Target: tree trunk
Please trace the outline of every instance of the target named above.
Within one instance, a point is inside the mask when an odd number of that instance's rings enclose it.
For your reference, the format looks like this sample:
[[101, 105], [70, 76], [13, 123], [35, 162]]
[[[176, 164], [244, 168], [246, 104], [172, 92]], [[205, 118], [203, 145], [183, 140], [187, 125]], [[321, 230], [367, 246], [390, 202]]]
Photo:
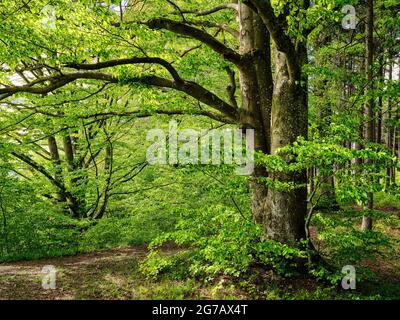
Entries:
[[[383, 143], [382, 135], [383, 117], [383, 98], [381, 94], [378, 99], [378, 114], [376, 126], [376, 135], [375, 139], [376, 143], [381, 144]], [[384, 61], [382, 57], [380, 60], [380, 69], [379, 74], [381, 78], [380, 83], [381, 81], [381, 86], [379, 87], [382, 87], [383, 80], [385, 75], [384, 72]]]
[[[273, 94], [271, 132], [271, 154], [277, 154], [277, 150], [285, 145], [293, 143], [300, 136], [307, 137], [308, 121], [307, 93], [306, 88], [307, 79], [302, 79], [300, 71], [298, 79], [290, 79], [286, 59], [284, 54], [276, 50], [275, 65], [275, 69], [276, 75]], [[270, 189], [267, 196], [267, 217], [264, 226], [264, 231], [267, 238], [284, 243], [294, 244], [297, 241], [305, 238], [305, 218], [307, 210], [307, 191], [306, 187], [307, 179], [306, 172], [282, 174], [273, 173], [271, 177], [280, 181], [289, 182], [293, 182], [298, 185], [304, 185], [291, 191], [283, 192], [274, 189]], [[300, 62], [305, 64], [307, 56], [305, 46], [298, 45], [297, 54]]]
[[[72, 140], [69, 134], [64, 137], [63, 142], [65, 158], [67, 163], [68, 169], [69, 172], [73, 172], [76, 168], [74, 157], [74, 153]], [[72, 215], [76, 218], [81, 218], [83, 213], [85, 209], [85, 202], [82, 196], [77, 193], [70, 201], [70, 208]], [[78, 177], [73, 177], [70, 182], [72, 189], [76, 189], [79, 184], [81, 179]]]
[[[248, 111], [253, 116], [249, 122], [255, 130], [255, 149], [266, 154], [276, 154], [278, 148], [294, 142], [300, 136], [307, 137], [308, 119], [306, 80], [301, 77], [301, 67], [308, 60], [305, 44], [298, 44], [296, 52], [298, 64], [295, 80], [289, 74], [285, 54], [277, 52], [275, 62], [275, 84], [272, 80], [271, 63], [271, 45], [264, 19], [244, 4], [240, 2], [239, 7], [240, 37], [240, 53], [249, 57], [239, 71], [242, 100], [242, 109]], [[270, 239], [291, 245], [295, 245], [298, 240], [305, 238], [305, 218], [307, 210], [307, 176], [305, 171], [299, 173], [279, 175], [266, 172], [265, 168], [256, 166], [251, 184], [252, 190], [252, 202], [253, 220], [263, 226], [263, 239]], [[267, 190], [266, 186], [256, 178], [269, 176], [283, 181], [301, 184], [301, 187], [283, 193], [273, 189]]]
[[[339, 209], [339, 205], [336, 198], [334, 178], [333, 175], [334, 165], [332, 165], [332, 174], [326, 173], [327, 174], [321, 173], [319, 175], [320, 183], [321, 183], [320, 187], [319, 192], [321, 196], [316, 206], [315, 210], [325, 210], [323, 211], [331, 210], [335, 211]], [[329, 128], [331, 125], [332, 109], [329, 103], [321, 103], [318, 107], [317, 112], [319, 120], [318, 130], [320, 137], [325, 137]], [[327, 89], [328, 83], [325, 79], [319, 84], [319, 88], [316, 94], [324, 100], [324, 94]], [[312, 189], [310, 185], [310, 192], [313, 192], [313, 187]], [[317, 174], [318, 172], [318, 168], [315, 168]], [[343, 99], [348, 99], [345, 95]]]
[[[239, 69], [239, 77], [242, 100], [242, 110], [246, 110], [254, 116], [245, 122], [250, 123], [255, 130], [255, 139], [254, 144], [255, 150], [268, 154], [269, 146], [269, 140], [270, 134], [269, 130], [272, 87], [272, 81], [268, 34], [259, 17], [246, 5], [239, 3], [239, 10], [240, 32], [239, 34], [240, 53], [250, 57], [243, 67]], [[257, 180], [260, 177], [265, 177], [267, 174], [265, 168], [260, 166], [256, 166], [253, 173], [253, 177], [250, 181], [250, 187], [252, 191], [252, 204], [253, 222], [260, 224], [264, 224], [265, 216], [265, 202], [268, 191], [264, 183]], [[255, 57], [251, 55], [257, 47], [260, 50], [261, 54]]]
[[[367, 84], [366, 89], [368, 95], [373, 88], [373, 69], [372, 71], [374, 54], [373, 33], [374, 21], [373, 0], [367, 0], [367, 10], [366, 33], [366, 68]], [[365, 130], [366, 134], [366, 141], [374, 142], [374, 98], [368, 98], [366, 104], [366, 126]], [[362, 220], [362, 230], [372, 230], [372, 218], [364, 216]], [[369, 211], [373, 209], [373, 193], [369, 191], [366, 207]], [[371, 160], [367, 158], [366, 163], [371, 165]]]
[[[60, 165], [61, 164], [57, 145], [57, 142], [54, 136], [49, 136], [48, 139], [48, 144], [49, 150], [52, 160], [53, 163], [55, 167], [55, 179], [61, 181], [62, 177], [62, 171]], [[66, 198], [64, 193], [60, 190], [58, 190], [57, 193], [57, 198], [59, 202], [66, 202]]]
[[111, 142], [109, 140], [109, 142], [106, 147], [105, 153], [104, 166], [105, 173], [107, 177], [106, 180], [106, 185], [104, 189], [104, 191], [101, 195], [99, 200], [98, 198], [100, 204], [96, 210], [93, 214], [94, 219], [99, 219], [103, 217], [106, 212], [107, 207], [109, 198], [109, 193], [111, 181], [113, 164], [113, 147]]
[[[390, 122], [392, 118], [392, 112], [393, 114], [391, 97], [389, 95], [388, 99], [387, 126], [386, 146], [391, 152], [393, 149], [393, 137], [394, 135], [392, 126]], [[386, 169], [386, 187], [389, 188], [391, 184], [392, 180], [393, 172], [393, 164], [391, 163]], [[389, 63], [389, 69], [388, 80], [391, 81], [392, 79], [393, 68], [391, 63]]]
[[68, 166], [68, 170], [72, 172], [75, 168], [74, 159], [74, 154], [72, 140], [70, 136], [71, 135], [66, 135], [63, 140], [64, 152], [66, 161]]

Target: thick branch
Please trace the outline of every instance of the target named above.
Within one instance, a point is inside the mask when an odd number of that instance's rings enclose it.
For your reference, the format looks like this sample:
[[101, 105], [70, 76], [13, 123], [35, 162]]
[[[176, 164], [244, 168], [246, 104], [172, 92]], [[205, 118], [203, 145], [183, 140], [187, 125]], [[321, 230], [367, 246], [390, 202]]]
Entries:
[[211, 14], [225, 9], [229, 9], [233, 10], [237, 12], [238, 10], [238, 4], [234, 3], [228, 3], [224, 4], [221, 4], [209, 9], [204, 10], [200, 11], [193, 11], [195, 10], [187, 11], [182, 11], [183, 13], [187, 13], [194, 14], [198, 16], [203, 16]]
[[231, 34], [233, 37], [238, 38], [239, 36], [239, 32], [228, 25], [226, 24], [219, 24], [214, 22], [201, 20], [203, 21], [186, 21], [188, 24], [211, 28], [217, 28], [221, 30], [223, 30]]
[[[155, 86], [167, 88], [172, 88], [186, 93], [199, 101], [216, 109], [224, 114], [234, 122], [238, 122], [239, 117], [237, 109], [221, 99], [216, 95], [198, 84], [194, 82], [188, 81], [179, 82], [179, 83], [166, 79], [155, 76], [148, 76], [146, 77], [138, 78], [137, 81], [143, 83]], [[133, 83], [137, 80], [132, 79]]]
[[141, 63], [150, 64], [157, 64], [163, 66], [171, 75], [175, 81], [182, 81], [176, 70], [170, 63], [163, 59], [155, 57], [154, 58], [150, 57], [134, 57], [130, 58], [111, 60], [103, 62], [89, 64], [69, 63], [64, 66], [75, 69], [86, 70], [97, 70], [110, 67], [129, 64], [137, 64]]
[[[7, 96], [20, 92], [23, 92], [37, 94], [45, 94], [51, 92], [68, 84], [76, 80], [81, 79], [90, 79], [101, 80], [111, 82], [118, 82], [118, 79], [111, 74], [107, 73], [81, 72], [76, 73], [64, 74], [51, 76], [40, 78], [34, 81], [27, 85], [21, 86], [8, 86], [4, 88], [0, 88], [0, 94], [5, 94], [7, 98]], [[43, 84], [47, 82], [51, 82], [48, 85], [39, 87], [34, 86], [38, 84]]]
[[231, 104], [237, 108], [238, 108], [238, 106], [235, 95], [236, 95], [236, 87], [235, 72], [228, 67], [224, 68], [227, 72], [228, 76], [230, 80], [230, 84], [227, 88], [227, 91], [229, 99]]
[[67, 192], [65, 187], [60, 181], [56, 179], [41, 165], [37, 163], [29, 157], [27, 156], [14, 151], [10, 153], [17, 158], [30, 166], [31, 168], [45, 176], [51, 183], [59, 189], [62, 193], [67, 195], [68, 192]]
[[284, 26], [283, 28], [284, 23], [281, 19], [275, 16], [274, 10], [271, 4], [270, 0], [245, 0], [244, 3], [248, 5], [252, 8], [256, 10], [263, 22], [266, 26], [276, 46], [277, 50], [285, 54], [288, 65], [289, 71], [291, 78], [298, 78], [300, 74], [300, 71], [298, 66], [297, 55], [295, 46], [290, 38], [286, 33]]
[[[232, 122], [237, 122], [239, 118], [237, 109], [218, 97], [218, 96], [198, 84], [194, 82], [182, 80], [178, 81], [171, 80], [156, 76], [145, 76], [141, 77], [135, 77], [130, 79], [124, 80], [124, 83], [140, 83], [157, 87], [170, 88], [184, 92], [201, 102], [219, 111], [228, 117]], [[51, 76], [41, 78], [27, 85], [21, 86], [13, 86], [2, 88], [0, 88], [0, 94], [14, 94], [20, 92], [24, 92], [36, 94], [44, 94], [52, 91], [78, 79], [93, 79], [117, 83], [118, 79], [111, 74], [107, 73], [83, 72], [82, 72]], [[42, 84], [46, 82], [50, 82], [48, 86], [36, 87], [32, 84]]]
[[186, 24], [168, 19], [161, 18], [157, 18], [141, 23], [146, 25], [152, 29], [163, 29], [179, 34], [191, 37], [205, 44], [215, 51], [223, 56], [227, 60], [237, 65], [241, 65], [241, 55], [232, 49], [231, 49], [206, 32], [199, 29]]
[[[78, 119], [85, 119], [106, 117], [124, 117], [145, 118], [150, 117], [156, 115], [189, 115], [204, 116], [209, 118], [223, 123], [236, 124], [237, 122], [229, 118], [222, 114], [212, 112], [205, 110], [183, 110], [175, 109], [171, 110], [165, 109], [155, 109], [157, 110], [145, 111], [140, 110], [128, 111], [116, 111], [100, 112], [77, 116]], [[37, 113], [56, 118], [62, 118], [65, 116], [60, 113], [53, 113], [46, 111], [42, 111], [38, 108], [31, 108]], [[44, 157], [43, 155], [40, 156]]]

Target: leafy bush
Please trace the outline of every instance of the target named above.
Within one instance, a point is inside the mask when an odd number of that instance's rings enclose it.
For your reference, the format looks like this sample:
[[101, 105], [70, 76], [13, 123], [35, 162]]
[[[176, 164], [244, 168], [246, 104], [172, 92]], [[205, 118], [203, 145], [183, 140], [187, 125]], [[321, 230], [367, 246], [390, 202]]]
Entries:
[[271, 240], [267, 240], [257, 244], [256, 247], [257, 256], [260, 262], [274, 270], [279, 274], [283, 276], [291, 276], [296, 275], [299, 265], [298, 263], [305, 260], [307, 257], [307, 252], [299, 248], [290, 247], [287, 245]]
[[72, 254], [78, 251], [79, 243], [79, 227], [83, 222], [79, 222], [59, 213], [57, 206], [50, 206], [43, 201], [34, 194], [34, 190], [27, 184], [7, 175], [3, 175], [1, 198], [2, 215], [0, 217], [1, 230], [0, 239], [0, 261], [38, 258], [48, 256], [55, 256], [68, 254]]
[[379, 208], [388, 208], [400, 210], [400, 194], [397, 189], [397, 194], [392, 194], [384, 192], [380, 192], [375, 194], [374, 197], [375, 206]]
[[[195, 210], [189, 211], [182, 215], [175, 231], [164, 234], [151, 243], [151, 252], [142, 266], [142, 270], [146, 275], [154, 278], [161, 274], [176, 272], [176, 268], [182, 264], [185, 266], [181, 275], [200, 276], [206, 279], [212, 279], [219, 275], [226, 275], [238, 277], [249, 272], [252, 266], [257, 264], [274, 271], [283, 276], [295, 276], [301, 260], [305, 261], [307, 254], [305, 250], [297, 249], [271, 240], [265, 241], [260, 241], [261, 230], [259, 225], [255, 225], [250, 219], [233, 209], [222, 206], [213, 206], [204, 210]], [[162, 256], [158, 248], [164, 243], [171, 240], [182, 246], [187, 246], [191, 248], [182, 255]]]
[[36, 195], [32, 185], [9, 174], [8, 168], [4, 168], [0, 177], [0, 202], [1, 206], [0, 215], [0, 261], [6, 261], [24, 259], [34, 259], [43, 257], [68, 255], [81, 252], [126, 245], [140, 245], [147, 244], [161, 233], [171, 229], [175, 222], [174, 213], [162, 212], [153, 214], [143, 213], [133, 213], [115, 214], [97, 221], [89, 219], [76, 220], [62, 213], [62, 208], [56, 204], [50, 206], [48, 202]]
[[[339, 214], [331, 215], [316, 214], [313, 219], [313, 225], [317, 227], [318, 232], [315, 243], [323, 258], [340, 271], [343, 266], [348, 265], [352, 265], [357, 266], [357, 277], [358, 281], [362, 281], [366, 279], [372, 279], [375, 275], [361, 264], [366, 261], [373, 261], [380, 256], [384, 256], [386, 252], [390, 251], [392, 244], [390, 238], [382, 232], [370, 230], [366, 231], [359, 230], [357, 222], [364, 215], [372, 216], [376, 222], [380, 219], [386, 219], [385, 215], [376, 211], [368, 211], [367, 213], [362, 211], [341, 211]], [[338, 272], [333, 274], [321, 266], [314, 266], [312, 273], [319, 278], [327, 279], [334, 282], [343, 276]]]
[[109, 217], [105, 217], [98, 221], [98, 223], [86, 231], [82, 238], [81, 246], [83, 250], [92, 250], [127, 245], [141, 245], [149, 243], [158, 235], [165, 231], [170, 230], [175, 221], [173, 215], [164, 212], [162, 213], [147, 214], [135, 213], [115, 214]]
[[178, 223], [175, 231], [164, 234], [152, 242], [151, 246], [152, 251], [142, 268], [147, 275], [155, 276], [171, 268], [176, 260], [170, 257], [161, 257], [157, 250], [159, 246], [166, 242], [171, 240], [182, 246], [190, 246], [189, 271], [191, 275], [205, 275], [211, 277], [221, 274], [237, 276], [248, 270], [250, 265], [254, 262], [254, 246], [258, 239], [260, 231], [258, 226], [254, 225], [249, 218], [232, 209], [223, 206], [217, 205], [204, 210], [191, 210], [183, 213]]

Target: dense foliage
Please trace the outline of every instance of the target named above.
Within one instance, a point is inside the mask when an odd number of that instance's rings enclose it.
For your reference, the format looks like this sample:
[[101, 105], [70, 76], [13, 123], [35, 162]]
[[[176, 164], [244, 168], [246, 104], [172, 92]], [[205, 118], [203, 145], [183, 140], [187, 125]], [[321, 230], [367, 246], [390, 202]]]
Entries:
[[[66, 255], [124, 246], [149, 246], [149, 254], [140, 266], [143, 276], [153, 280], [166, 275], [172, 278], [211, 282], [226, 276], [253, 293], [252, 281], [265, 283], [266, 274], [281, 278], [312, 277], [331, 287], [340, 284], [342, 266], [355, 265], [359, 282], [380, 281], [379, 262], [393, 260], [394, 269], [400, 267], [399, 103], [400, 99], [400, 6], [396, 0], [308, 1], [217, 1], [109, 0], [101, 2], [92, 0], [39, 0], [31, 1], [3, 0], [0, 6], [0, 262]], [[237, 175], [233, 164], [183, 164], [151, 165], [146, 158], [148, 132], [155, 128], [168, 132], [171, 119], [177, 122], [179, 130], [190, 129], [203, 132], [227, 128], [255, 129], [255, 171], [249, 176]], [[345, 29], [342, 24], [344, 4], [354, 6], [357, 17], [355, 27]], [[164, 248], [171, 246], [173, 252], [165, 255]], [[256, 297], [269, 297], [257, 289]], [[166, 142], [169, 148], [173, 139], [167, 135]]]

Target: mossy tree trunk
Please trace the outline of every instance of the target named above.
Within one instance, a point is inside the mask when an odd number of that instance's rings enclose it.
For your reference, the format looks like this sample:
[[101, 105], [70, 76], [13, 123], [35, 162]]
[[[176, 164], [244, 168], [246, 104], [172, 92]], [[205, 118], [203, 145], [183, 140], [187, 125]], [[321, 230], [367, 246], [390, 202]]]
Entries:
[[[241, 54], [253, 53], [252, 58], [245, 66], [240, 73], [243, 108], [251, 111], [254, 116], [252, 126], [256, 128], [255, 141], [255, 149], [265, 153], [276, 154], [278, 149], [296, 141], [299, 136], [307, 137], [308, 121], [307, 80], [302, 73], [302, 67], [307, 61], [306, 43], [298, 43], [294, 44], [290, 38], [281, 39], [276, 28], [280, 25], [275, 21], [276, 17], [263, 6], [250, 8], [242, 4], [239, 13]], [[305, 238], [305, 220], [307, 209], [307, 179], [306, 172], [291, 173], [286, 174], [268, 173], [262, 168], [256, 166], [252, 184], [253, 194], [252, 199], [253, 221], [262, 224], [263, 232], [263, 238], [294, 245], [298, 240]], [[258, 182], [256, 178], [268, 176], [281, 181], [294, 183], [299, 187], [283, 192], [271, 188], [268, 190], [262, 182]], [[275, 77], [273, 82], [271, 68], [271, 46], [270, 35], [272, 36], [275, 53], [274, 65]], [[289, 48], [283, 48], [286, 44]]]

